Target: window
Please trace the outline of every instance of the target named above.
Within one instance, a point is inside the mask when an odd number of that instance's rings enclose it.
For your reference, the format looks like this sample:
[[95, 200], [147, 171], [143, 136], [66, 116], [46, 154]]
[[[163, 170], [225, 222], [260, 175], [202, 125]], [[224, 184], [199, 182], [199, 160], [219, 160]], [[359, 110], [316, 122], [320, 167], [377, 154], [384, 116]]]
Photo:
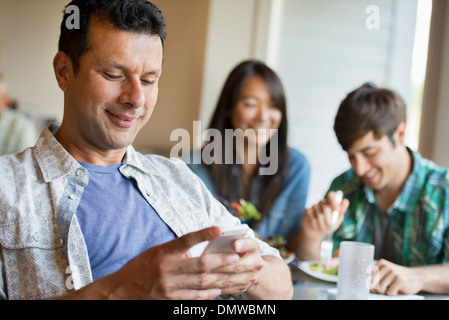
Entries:
[[[340, 1], [328, 0], [285, 0], [279, 54], [278, 71], [285, 85], [288, 100], [289, 116], [289, 144], [303, 152], [312, 164], [312, 172], [309, 196], [309, 204], [315, 203], [322, 198], [333, 178], [349, 168], [347, 157], [337, 142], [333, 130], [333, 121], [340, 102], [348, 93], [365, 82], [372, 82], [377, 85], [392, 88], [400, 93], [409, 107], [410, 127], [415, 129], [411, 137], [418, 136], [420, 100], [412, 83], [412, 64], [417, 69], [423, 63], [418, 52], [414, 54], [416, 28], [428, 28], [421, 27], [422, 19], [417, 19], [418, 0], [344, 0]], [[417, 140], [412, 140], [412, 147], [416, 148]], [[427, 40], [417, 33], [417, 39]], [[429, 17], [428, 11], [425, 16]]]

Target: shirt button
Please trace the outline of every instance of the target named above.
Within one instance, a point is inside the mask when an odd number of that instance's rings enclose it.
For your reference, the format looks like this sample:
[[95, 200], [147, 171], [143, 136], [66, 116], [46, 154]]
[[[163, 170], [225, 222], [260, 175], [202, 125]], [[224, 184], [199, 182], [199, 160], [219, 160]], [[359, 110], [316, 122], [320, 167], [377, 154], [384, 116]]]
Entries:
[[83, 169], [78, 169], [76, 172], [76, 176], [80, 177], [84, 176], [84, 174]]
[[69, 199], [74, 200], [76, 199], [76, 196], [74, 194], [70, 194], [69, 197]]
[[38, 241], [40, 238], [38, 234], [36, 232], [33, 236], [33, 239], [36, 241]]

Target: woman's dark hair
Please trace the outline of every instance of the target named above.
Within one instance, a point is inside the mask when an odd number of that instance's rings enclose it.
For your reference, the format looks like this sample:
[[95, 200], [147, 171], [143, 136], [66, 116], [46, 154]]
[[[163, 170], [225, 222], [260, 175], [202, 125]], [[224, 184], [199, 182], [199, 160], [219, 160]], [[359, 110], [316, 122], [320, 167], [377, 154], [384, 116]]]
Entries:
[[[114, 27], [118, 29], [140, 34], [157, 35], [160, 37], [163, 47], [166, 36], [166, 27], [164, 19], [160, 10], [153, 4], [145, 0], [73, 0], [66, 6], [62, 23], [58, 49], [66, 53], [69, 57], [73, 65], [75, 76], [78, 72], [80, 67], [80, 59], [84, 52], [88, 51], [88, 37], [90, 24], [93, 18], [110, 23]], [[66, 9], [71, 6], [76, 6], [79, 11], [79, 28], [68, 28], [67, 23], [67, 19], [72, 19], [71, 11]]]
[[[277, 133], [278, 145], [278, 150], [276, 150], [278, 157], [278, 169], [275, 175], [263, 175], [256, 204], [254, 203], [263, 216], [267, 215], [277, 197], [281, 192], [288, 167], [287, 129], [286, 98], [283, 86], [277, 74], [263, 62], [256, 60], [249, 60], [241, 63], [232, 70], [227, 79], [224, 85], [209, 126], [210, 128], [217, 129], [225, 138], [225, 129], [233, 129], [230, 118], [230, 112], [237, 104], [241, 91], [247, 80], [255, 76], [261, 77], [269, 89], [273, 103], [282, 113], [282, 119]], [[225, 145], [224, 143], [222, 153], [223, 158], [222, 164], [213, 163], [209, 165], [210, 172], [217, 183], [220, 196], [228, 201], [231, 201], [233, 184], [237, 184], [237, 192], [238, 198], [243, 198], [248, 200], [249, 195], [244, 187], [242, 166], [237, 164], [225, 164]], [[269, 155], [270, 149], [270, 141], [265, 147], [267, 156], [277, 156], [275, 155]], [[233, 167], [238, 173], [235, 178], [233, 174]], [[238, 181], [233, 181], [236, 177]]]
[[341, 103], [334, 122], [334, 129], [337, 139], [345, 152], [352, 146], [354, 142], [372, 131], [377, 140], [386, 135], [395, 146], [393, 136], [400, 123], [406, 122], [406, 106], [404, 100], [395, 92], [391, 90], [383, 88], [379, 88], [369, 82], [349, 93]]

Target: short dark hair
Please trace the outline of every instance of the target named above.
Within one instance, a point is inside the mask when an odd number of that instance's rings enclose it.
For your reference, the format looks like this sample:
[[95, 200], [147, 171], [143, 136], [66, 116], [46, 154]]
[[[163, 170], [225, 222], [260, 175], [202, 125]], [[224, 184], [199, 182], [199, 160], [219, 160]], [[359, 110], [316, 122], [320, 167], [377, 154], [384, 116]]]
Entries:
[[[60, 34], [58, 50], [66, 53], [69, 57], [73, 65], [75, 75], [79, 72], [80, 66], [80, 58], [88, 49], [88, 39], [90, 24], [93, 17], [101, 21], [106, 21], [116, 28], [127, 31], [140, 34], [157, 35], [160, 37], [163, 48], [166, 37], [166, 25], [161, 11], [153, 4], [145, 0], [73, 0], [65, 7], [64, 14], [60, 29]], [[74, 5], [79, 9], [79, 28], [68, 29], [65, 21], [71, 16], [70, 12], [67, 8]]]
[[352, 146], [354, 142], [372, 131], [375, 137], [379, 139], [386, 135], [395, 146], [393, 136], [400, 123], [406, 122], [406, 106], [404, 101], [399, 94], [392, 90], [384, 88], [380, 88], [371, 83], [366, 83], [357, 89], [349, 93], [341, 103], [336, 116], [334, 124], [334, 130], [338, 141], [345, 152]]

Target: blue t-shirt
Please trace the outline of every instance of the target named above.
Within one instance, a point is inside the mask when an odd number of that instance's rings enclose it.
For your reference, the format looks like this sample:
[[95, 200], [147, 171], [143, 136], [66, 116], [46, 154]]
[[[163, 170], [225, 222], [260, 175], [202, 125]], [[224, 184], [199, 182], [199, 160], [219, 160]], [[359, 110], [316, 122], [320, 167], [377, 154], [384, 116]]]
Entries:
[[131, 259], [151, 247], [174, 239], [175, 235], [172, 231], [140, 193], [132, 181], [125, 178], [119, 171], [120, 164], [108, 166], [100, 166], [79, 162], [82, 166], [89, 171], [89, 182], [83, 193], [76, 213], [87, 247], [94, 281], [118, 270]]
[[[255, 230], [263, 240], [273, 235], [282, 236], [286, 239], [290, 239], [301, 227], [303, 213], [305, 209], [309, 185], [310, 175], [310, 165], [306, 157], [300, 152], [292, 148], [288, 148], [289, 160], [289, 169], [281, 192], [275, 201], [270, 211], [260, 224], [254, 228]], [[218, 188], [218, 182], [214, 181], [210, 171], [206, 165], [202, 164], [193, 164], [193, 153], [191, 153], [189, 168], [198, 175], [216, 198], [220, 199]], [[251, 193], [249, 199], [244, 199], [257, 204], [257, 202], [262, 176], [257, 176], [252, 183]], [[231, 201], [238, 201], [237, 196], [234, 191]], [[237, 173], [234, 169], [233, 173], [234, 179], [237, 179]]]

